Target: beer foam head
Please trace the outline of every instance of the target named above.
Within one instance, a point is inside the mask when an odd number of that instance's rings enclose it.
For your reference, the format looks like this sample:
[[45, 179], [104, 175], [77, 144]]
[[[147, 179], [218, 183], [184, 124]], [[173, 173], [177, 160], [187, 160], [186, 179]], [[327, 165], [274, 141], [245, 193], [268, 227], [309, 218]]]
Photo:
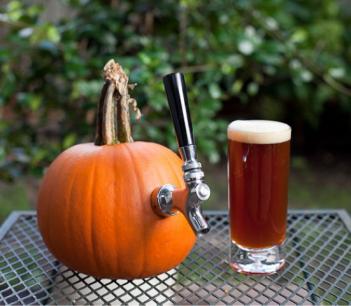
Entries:
[[229, 124], [227, 132], [228, 136], [228, 139], [240, 142], [254, 144], [272, 144], [285, 142], [291, 140], [291, 130], [290, 126], [284, 123], [275, 121], [263, 120], [236, 120]]

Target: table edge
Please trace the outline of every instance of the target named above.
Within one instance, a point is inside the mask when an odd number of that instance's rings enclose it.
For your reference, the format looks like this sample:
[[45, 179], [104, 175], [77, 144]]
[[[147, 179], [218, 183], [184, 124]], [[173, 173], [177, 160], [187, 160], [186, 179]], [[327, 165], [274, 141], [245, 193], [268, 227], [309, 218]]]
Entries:
[[[289, 213], [293, 213], [314, 214], [328, 214], [333, 213], [338, 214], [343, 223], [351, 234], [351, 217], [345, 209], [289, 209]], [[19, 210], [17, 211], [13, 211], [5, 220], [0, 227], [0, 241], [5, 237], [6, 233], [10, 230], [12, 226], [20, 216], [25, 215], [35, 215], [37, 211], [33, 210], [27, 210], [23, 211]], [[227, 210], [205, 210], [204, 213], [214, 215], [223, 215], [227, 214]]]

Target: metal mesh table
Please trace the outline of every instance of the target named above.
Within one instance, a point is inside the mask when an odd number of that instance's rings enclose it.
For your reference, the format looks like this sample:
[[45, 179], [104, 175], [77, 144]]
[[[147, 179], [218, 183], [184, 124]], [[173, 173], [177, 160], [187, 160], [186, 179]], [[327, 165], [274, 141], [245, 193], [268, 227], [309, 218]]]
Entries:
[[156, 277], [131, 281], [121, 280], [97, 279], [70, 270], [56, 261], [46, 248], [37, 229], [35, 212], [14, 212], [0, 228], [0, 304], [123, 304], [136, 302], [149, 305], [168, 304], [249, 304], [253, 303], [266, 304], [351, 304], [351, 223], [346, 211], [328, 210], [324, 211], [290, 211], [288, 222], [288, 238], [286, 242], [287, 265], [283, 271], [276, 275], [263, 277], [249, 277], [238, 274], [230, 270], [226, 261], [229, 250], [227, 213], [223, 212], [208, 212], [207, 216], [212, 227], [211, 233], [199, 239], [192, 252], [180, 266]]

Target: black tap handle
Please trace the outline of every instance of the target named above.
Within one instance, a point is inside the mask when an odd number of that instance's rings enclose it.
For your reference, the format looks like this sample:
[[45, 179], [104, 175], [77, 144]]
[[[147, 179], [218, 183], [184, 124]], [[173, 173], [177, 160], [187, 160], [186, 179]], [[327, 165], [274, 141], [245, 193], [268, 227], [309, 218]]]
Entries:
[[165, 89], [167, 96], [171, 114], [173, 121], [175, 129], [179, 147], [182, 147], [194, 144], [192, 125], [189, 109], [187, 96], [187, 92], [183, 74], [178, 72], [165, 75], [163, 79]]

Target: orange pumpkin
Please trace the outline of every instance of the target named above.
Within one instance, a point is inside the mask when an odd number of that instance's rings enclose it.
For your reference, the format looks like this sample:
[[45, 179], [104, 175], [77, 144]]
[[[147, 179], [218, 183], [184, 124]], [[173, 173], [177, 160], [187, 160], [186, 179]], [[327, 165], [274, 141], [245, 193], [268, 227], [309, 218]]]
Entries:
[[39, 229], [48, 248], [59, 260], [72, 269], [100, 278], [121, 278], [125, 279], [142, 278], [157, 275], [178, 265], [189, 253], [195, 241], [195, 235], [183, 214], [179, 213], [172, 217], [162, 218], [153, 213], [151, 202], [151, 194], [154, 189], [167, 183], [180, 187], [184, 187], [181, 168], [182, 162], [176, 154], [161, 145], [144, 142], [132, 142], [129, 125], [128, 103], [133, 103], [136, 110], [135, 101], [130, 99], [128, 93], [128, 79], [119, 65], [110, 61], [105, 67], [105, 76], [106, 80], [99, 106], [96, 142], [77, 145], [65, 151], [52, 163], [44, 177], [39, 193], [37, 209]]

